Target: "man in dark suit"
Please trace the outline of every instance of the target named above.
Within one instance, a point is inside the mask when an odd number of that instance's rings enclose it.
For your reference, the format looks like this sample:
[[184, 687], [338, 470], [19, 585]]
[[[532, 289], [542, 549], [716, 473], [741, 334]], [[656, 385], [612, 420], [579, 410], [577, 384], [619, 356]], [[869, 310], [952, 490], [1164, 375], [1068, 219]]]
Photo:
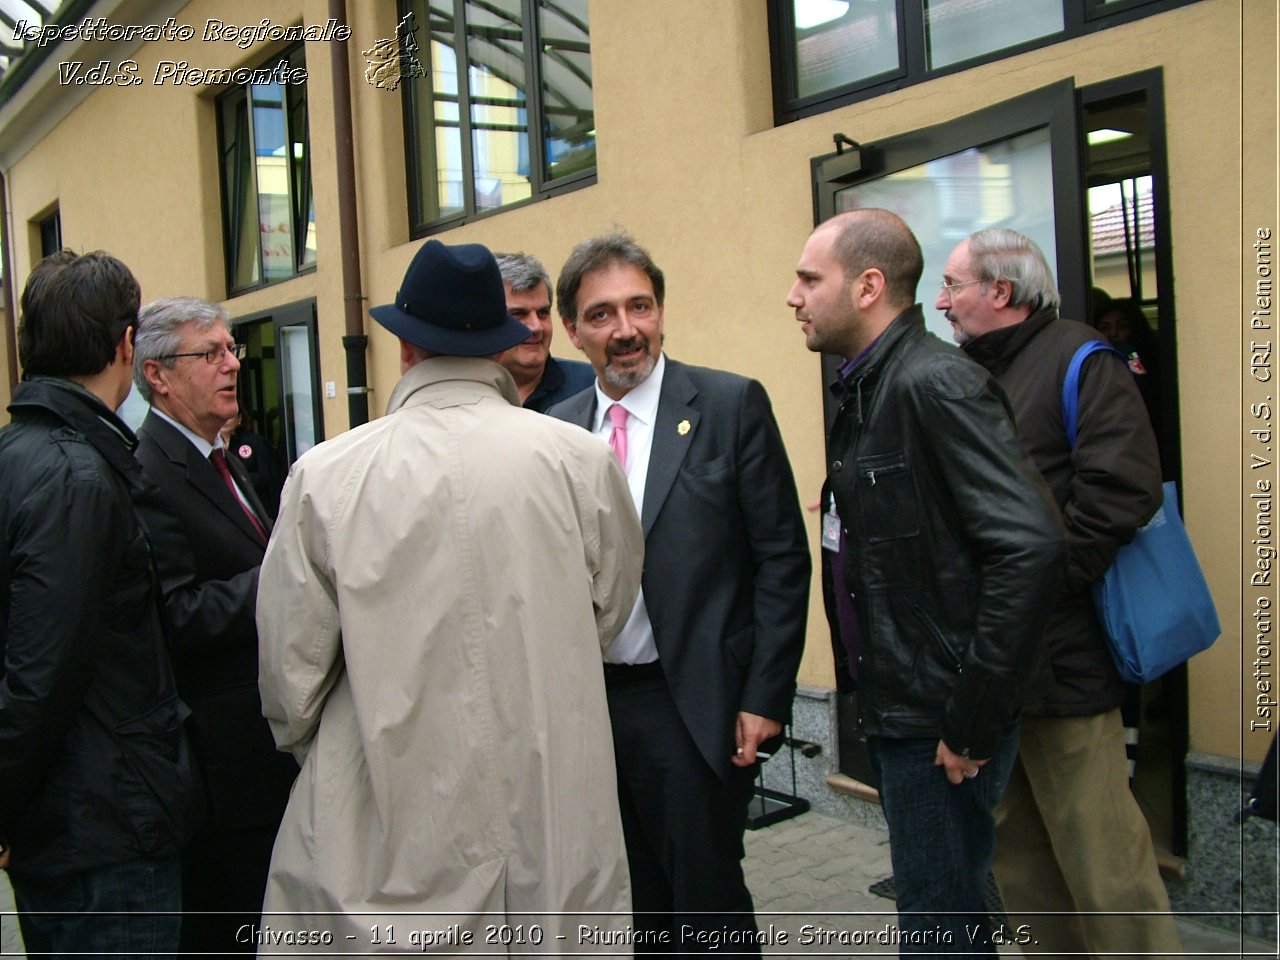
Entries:
[[[269, 517], [237, 459], [226, 456], [218, 429], [237, 412], [237, 381], [242, 348], [233, 342], [225, 313], [215, 304], [191, 298], [172, 298], [151, 303], [141, 311], [135, 349], [135, 383], [152, 407], [140, 429], [137, 455], [150, 487], [140, 506], [149, 531], [162, 588], [168, 633], [179, 691], [192, 710], [190, 725], [199, 783], [197, 828], [183, 853], [183, 951], [233, 952], [253, 945], [237, 945], [235, 932], [240, 925], [258, 923], [272, 845], [297, 768], [292, 758], [278, 752], [262, 713], [257, 684], [258, 651], [255, 618], [258, 573], [270, 527]], [[197, 911], [218, 911], [222, 916], [195, 916]]]
[[753, 905], [742, 875], [743, 837], [760, 743], [779, 734], [790, 710], [803, 643], [811, 565], [794, 479], [766, 393], [759, 383], [734, 374], [681, 364], [662, 355], [664, 283], [662, 271], [630, 237], [616, 233], [583, 241], [562, 269], [556, 295], [568, 334], [596, 371], [596, 386], [552, 408], [550, 414], [585, 427], [610, 442], [625, 468], [646, 537], [646, 561], [641, 595], [623, 632], [606, 653], [605, 674], [614, 740], [624, 832], [631, 869], [638, 949], [698, 953], [714, 946], [758, 951]]

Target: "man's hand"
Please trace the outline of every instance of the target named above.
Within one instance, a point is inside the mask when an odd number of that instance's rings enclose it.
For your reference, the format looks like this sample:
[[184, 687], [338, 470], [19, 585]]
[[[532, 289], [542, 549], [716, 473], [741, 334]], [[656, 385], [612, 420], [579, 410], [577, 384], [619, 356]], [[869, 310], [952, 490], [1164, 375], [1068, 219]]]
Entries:
[[755, 763], [757, 758], [757, 748], [761, 742], [782, 732], [782, 724], [777, 721], [741, 710], [737, 716], [735, 736], [737, 750], [730, 762], [739, 767], [748, 767]]
[[6, 841], [0, 837], [0, 870], [7, 869], [10, 858], [10, 849]]
[[955, 753], [943, 741], [940, 739], [935, 758], [935, 765], [944, 767], [949, 782], [954, 785], [959, 785], [966, 779], [972, 779], [976, 777], [980, 768], [987, 763], [989, 759], [975, 760], [963, 757]]

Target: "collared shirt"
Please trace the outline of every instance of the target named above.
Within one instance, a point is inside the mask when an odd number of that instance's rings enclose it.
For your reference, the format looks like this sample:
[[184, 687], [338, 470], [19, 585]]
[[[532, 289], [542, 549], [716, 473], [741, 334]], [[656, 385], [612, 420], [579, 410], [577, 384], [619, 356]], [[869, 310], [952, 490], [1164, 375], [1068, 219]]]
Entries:
[[868, 355], [874, 347], [883, 334], [875, 338], [869, 343], [854, 357], [848, 360], [839, 368], [837, 376], [840, 381], [847, 379]]
[[[618, 402], [604, 394], [597, 380], [594, 388], [596, 392], [596, 408], [592, 431], [607, 442], [612, 431], [612, 424], [607, 411], [617, 402], [628, 411], [627, 427], [628, 461], [624, 466], [637, 514], [643, 515], [643, 503], [656, 418], [665, 368], [665, 355], [660, 355], [654, 370], [644, 382], [630, 391]], [[659, 657], [646, 607], [642, 588], [625, 627], [605, 655], [605, 660], [613, 663], [634, 664], [651, 662]]]
[[[192, 443], [204, 459], [208, 460], [215, 448], [222, 449], [225, 456], [229, 457], [224, 446], [221, 431], [216, 436], [213, 444], [191, 430], [186, 426], [153, 405], [150, 409], [156, 416], [170, 424]], [[241, 488], [233, 472], [232, 476], [236, 495], [246, 509], [253, 513], [253, 508]]]
[[544, 414], [550, 407], [577, 394], [590, 387], [595, 381], [594, 371], [590, 364], [582, 361], [559, 359], [549, 355], [540, 382], [524, 401], [523, 406]]

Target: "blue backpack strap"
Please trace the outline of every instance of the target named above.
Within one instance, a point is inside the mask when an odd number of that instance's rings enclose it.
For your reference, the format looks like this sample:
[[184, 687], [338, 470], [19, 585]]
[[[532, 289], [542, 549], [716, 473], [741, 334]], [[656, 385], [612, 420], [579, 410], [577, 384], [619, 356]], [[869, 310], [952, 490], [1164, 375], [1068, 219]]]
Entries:
[[1100, 351], [1110, 351], [1125, 360], [1122, 353], [1103, 340], [1092, 340], [1086, 342], [1079, 347], [1073, 356], [1064, 379], [1062, 391], [1062, 405], [1065, 430], [1069, 446], [1074, 448], [1077, 436], [1078, 423], [1079, 380], [1081, 369], [1085, 360], [1094, 353]]

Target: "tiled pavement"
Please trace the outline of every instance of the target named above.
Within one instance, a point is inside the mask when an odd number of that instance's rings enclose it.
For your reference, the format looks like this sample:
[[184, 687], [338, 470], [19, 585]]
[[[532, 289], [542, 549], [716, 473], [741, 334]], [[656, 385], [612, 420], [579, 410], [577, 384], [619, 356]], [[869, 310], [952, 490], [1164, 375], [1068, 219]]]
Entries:
[[[896, 954], [897, 947], [887, 941], [895, 929], [892, 902], [867, 892], [870, 885], [892, 874], [886, 833], [812, 812], [747, 834], [746, 878], [755, 898], [761, 931], [775, 940], [763, 948], [768, 956], [816, 956], [850, 958]], [[1227, 934], [1181, 917], [1178, 921], [1187, 957], [1277, 957], [1276, 946]], [[7, 881], [0, 881], [0, 956], [22, 956]], [[1001, 954], [1018, 956], [1018, 947], [1006, 946]]]

